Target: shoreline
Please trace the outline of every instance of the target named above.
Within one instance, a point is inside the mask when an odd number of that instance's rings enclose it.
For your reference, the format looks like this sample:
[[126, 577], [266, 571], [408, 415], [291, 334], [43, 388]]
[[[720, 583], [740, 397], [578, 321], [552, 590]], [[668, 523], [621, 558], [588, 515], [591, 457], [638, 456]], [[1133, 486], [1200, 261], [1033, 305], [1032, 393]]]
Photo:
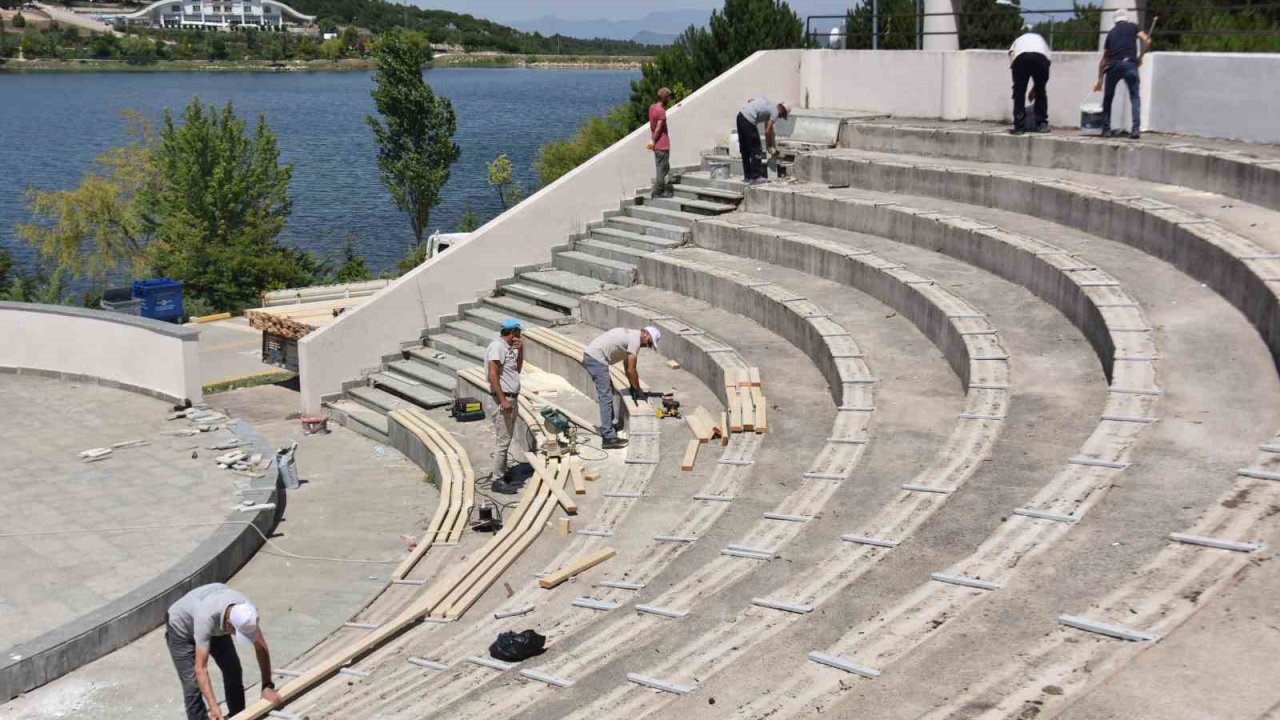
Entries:
[[[261, 60], [243, 61], [165, 60], [146, 65], [134, 65], [121, 60], [62, 59], [41, 59], [21, 61], [10, 59], [0, 66], [0, 73], [18, 74], [23, 73], [164, 72], [353, 72], [372, 70], [374, 66], [372, 58], [353, 58], [336, 61], [324, 60], [277, 62]], [[649, 58], [624, 56], [540, 55], [477, 53], [439, 55], [427, 64], [428, 68], [504, 68], [638, 70]]]

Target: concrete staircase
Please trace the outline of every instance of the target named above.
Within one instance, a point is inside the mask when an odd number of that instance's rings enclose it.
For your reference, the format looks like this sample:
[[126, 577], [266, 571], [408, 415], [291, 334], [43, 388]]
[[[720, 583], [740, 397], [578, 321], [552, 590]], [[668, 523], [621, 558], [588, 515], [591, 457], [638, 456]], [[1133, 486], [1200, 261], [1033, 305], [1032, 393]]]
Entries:
[[742, 182], [714, 178], [706, 169], [686, 168], [675, 172], [673, 198], [652, 198], [643, 189], [579, 233], [570, 237], [547, 265], [517, 270], [515, 275], [501, 282], [488, 294], [462, 306], [394, 354], [385, 356], [380, 367], [344, 385], [344, 396], [328, 404], [340, 423], [378, 440], [386, 440], [388, 412], [413, 406], [429, 409], [448, 405], [454, 398], [458, 370], [482, 364], [486, 347], [505, 318], [516, 318], [529, 327], [552, 327], [579, 322], [579, 298], [610, 289], [631, 286], [638, 280], [637, 263], [644, 254], [672, 250], [690, 242], [694, 223], [699, 219], [723, 214], [736, 209], [743, 198]]

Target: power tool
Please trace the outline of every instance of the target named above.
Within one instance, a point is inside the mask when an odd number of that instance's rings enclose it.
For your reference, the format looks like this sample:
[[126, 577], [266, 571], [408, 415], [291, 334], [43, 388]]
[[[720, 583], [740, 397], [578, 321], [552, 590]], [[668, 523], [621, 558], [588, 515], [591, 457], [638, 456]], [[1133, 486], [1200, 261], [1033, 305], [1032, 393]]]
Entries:
[[482, 403], [477, 399], [473, 397], [463, 397], [455, 400], [450, 413], [457, 422], [469, 422], [485, 419], [485, 414]]
[[543, 450], [551, 457], [560, 457], [562, 448], [558, 437], [563, 434], [567, 441], [568, 449], [571, 454], [577, 454], [578, 448], [577, 427], [563, 411], [551, 406], [546, 406], [539, 412], [549, 436]]
[[680, 402], [674, 398], [673, 394], [663, 394], [661, 407], [657, 409], [655, 414], [658, 419], [668, 418], [678, 418], [682, 417], [680, 409]]

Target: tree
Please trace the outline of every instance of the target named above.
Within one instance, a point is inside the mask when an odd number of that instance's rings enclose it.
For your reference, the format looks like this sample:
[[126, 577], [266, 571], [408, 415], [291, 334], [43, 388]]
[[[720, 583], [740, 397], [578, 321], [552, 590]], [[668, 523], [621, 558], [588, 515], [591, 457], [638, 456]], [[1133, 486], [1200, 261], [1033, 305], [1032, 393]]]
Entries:
[[25, 28], [27, 24], [24, 16], [19, 10], [11, 19], [12, 26], [16, 29], [21, 29]]
[[348, 26], [341, 32], [340, 39], [344, 48], [350, 51], [356, 50], [360, 44], [360, 35], [357, 29], [353, 26]]
[[397, 208], [408, 215], [414, 236], [414, 248], [422, 248], [431, 210], [439, 202], [441, 190], [449, 179], [451, 166], [460, 157], [460, 149], [452, 140], [457, 127], [454, 109], [446, 97], [435, 95], [423, 78], [423, 68], [430, 55], [429, 48], [401, 31], [393, 30], [382, 37], [375, 50], [375, 87], [371, 93], [380, 119], [368, 115], [366, 119], [374, 134], [381, 180]]
[[336, 61], [342, 59], [345, 55], [345, 49], [340, 39], [334, 38], [322, 42], [319, 48], [319, 52], [320, 56], [329, 61]]
[[961, 49], [1007, 49], [1021, 33], [1024, 23], [1020, 10], [1012, 5], [1003, 5], [994, 0], [965, 0], [964, 12], [958, 15], [958, 23], [959, 45]]
[[566, 140], [550, 142], [540, 148], [533, 166], [543, 185], [548, 185], [630, 133], [636, 126], [630, 106], [623, 104], [609, 109], [604, 116], [592, 116], [580, 124], [575, 134]]
[[522, 194], [520, 186], [513, 178], [513, 167], [508, 156], [504, 153], [499, 155], [491, 162], [487, 164], [487, 183], [497, 191], [503, 210], [509, 209], [520, 201]]
[[473, 232], [481, 225], [469, 203], [464, 203], [464, 207], [456, 231], [460, 233], [468, 233]]
[[134, 65], [144, 65], [153, 64], [157, 61], [156, 46], [152, 41], [141, 37], [131, 37], [125, 39], [122, 45], [122, 55], [127, 64]]
[[[866, 0], [847, 12], [845, 49], [870, 49], [873, 45], [872, 41], [873, 35], [878, 36], [878, 49], [911, 49], [915, 47], [917, 37], [915, 0], [876, 0], [877, 17], [873, 23], [871, 0]], [[873, 34], [873, 27], [879, 32]]]
[[228, 48], [225, 40], [220, 35], [215, 33], [208, 36], [206, 44], [206, 51], [208, 60], [226, 60], [229, 56]]
[[372, 274], [368, 269], [363, 258], [359, 253], [355, 236], [349, 233], [345, 238], [341, 254], [341, 260], [333, 274], [333, 281], [337, 283], [349, 283], [367, 280], [371, 278]]

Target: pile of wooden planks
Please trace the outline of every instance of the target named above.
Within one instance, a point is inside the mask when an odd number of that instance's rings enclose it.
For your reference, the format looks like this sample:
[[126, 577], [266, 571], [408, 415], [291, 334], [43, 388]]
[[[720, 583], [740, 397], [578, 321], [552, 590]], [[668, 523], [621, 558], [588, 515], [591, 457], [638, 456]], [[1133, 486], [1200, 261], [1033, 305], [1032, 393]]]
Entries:
[[759, 369], [754, 367], [749, 367], [733, 373], [727, 373], [725, 379], [725, 394], [727, 405], [727, 422], [730, 432], [754, 432], [758, 434], [767, 432], [767, 402], [763, 392]]
[[412, 552], [392, 573], [392, 580], [402, 580], [432, 546], [439, 543], [456, 543], [464, 530], [474, 503], [475, 475], [466, 452], [452, 435], [434, 421], [420, 407], [393, 410], [388, 416], [419, 439], [435, 459], [441, 475], [439, 479], [440, 501], [422, 537]]
[[290, 339], [298, 339], [323, 326], [333, 322], [336, 310], [339, 314], [347, 309], [361, 304], [368, 298], [356, 297], [294, 305], [267, 307], [246, 310], [244, 314], [251, 327], [275, 335]]

